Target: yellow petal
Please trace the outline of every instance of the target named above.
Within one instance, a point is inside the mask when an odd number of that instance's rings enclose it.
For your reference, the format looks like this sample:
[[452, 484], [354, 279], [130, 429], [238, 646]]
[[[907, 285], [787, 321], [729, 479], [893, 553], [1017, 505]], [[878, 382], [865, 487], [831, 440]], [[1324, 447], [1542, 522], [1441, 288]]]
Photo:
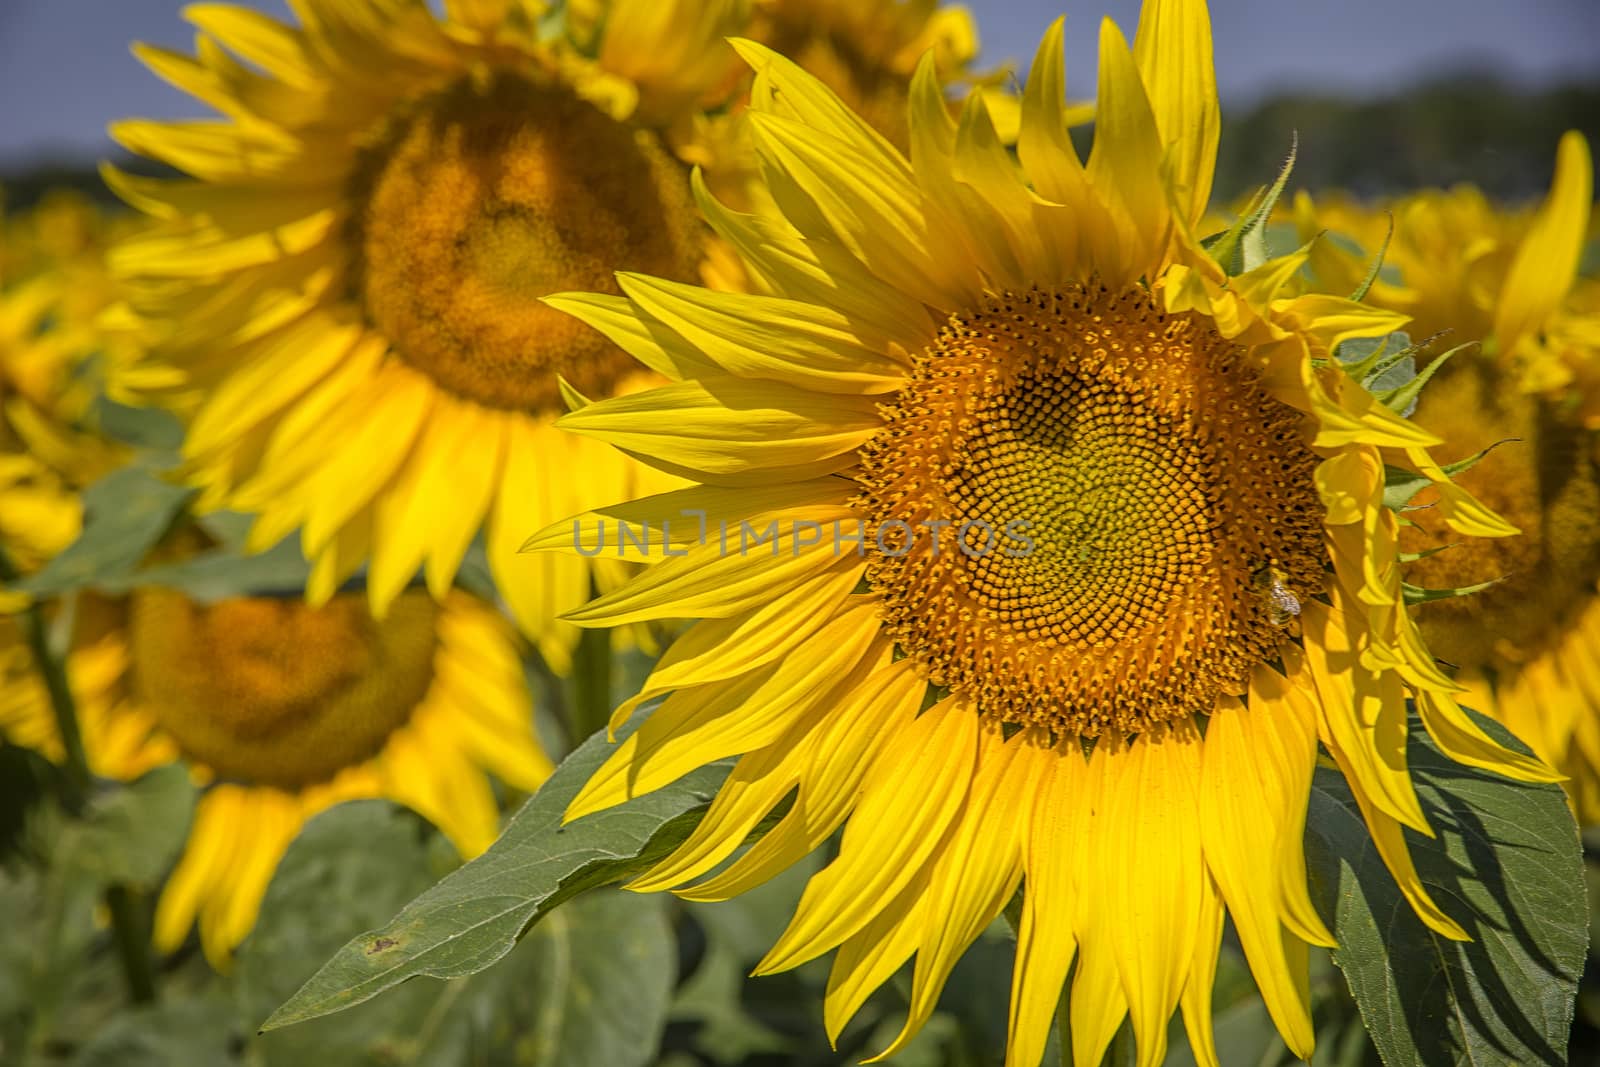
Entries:
[[1210, 19], [1205, 0], [1145, 0], [1133, 50], [1166, 151], [1168, 173], [1178, 205], [1188, 223], [1198, 223], [1207, 206], [1213, 178], [1220, 127], [1220, 109], [1217, 96]]
[[1588, 143], [1580, 132], [1567, 131], [1558, 147], [1554, 180], [1549, 193], [1515, 255], [1496, 308], [1494, 334], [1505, 352], [1514, 350], [1525, 336], [1537, 330], [1559, 305], [1574, 282], [1587, 230], [1593, 191], [1593, 172]]

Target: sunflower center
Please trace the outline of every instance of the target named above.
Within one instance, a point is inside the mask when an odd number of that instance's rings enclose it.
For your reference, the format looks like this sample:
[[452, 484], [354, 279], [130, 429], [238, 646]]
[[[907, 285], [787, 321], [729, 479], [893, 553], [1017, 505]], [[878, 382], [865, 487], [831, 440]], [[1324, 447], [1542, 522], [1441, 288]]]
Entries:
[[291, 789], [326, 780], [376, 754], [422, 702], [432, 682], [437, 607], [425, 593], [409, 593], [396, 601], [383, 621], [372, 620], [360, 595], [341, 595], [321, 609], [287, 598], [236, 598], [203, 605], [171, 591], [145, 589], [132, 597], [130, 624], [133, 696], [148, 709], [189, 759], [226, 779]]
[[1161, 313], [1145, 291], [1078, 287], [1055, 293], [1002, 294], [981, 310], [956, 317], [915, 361], [906, 389], [884, 411], [888, 427], [863, 449], [859, 506], [880, 549], [867, 569], [868, 582], [883, 596], [888, 627], [906, 653], [925, 664], [931, 683], [971, 692], [984, 712], [1005, 721], [1090, 736], [1108, 728], [1131, 732], [1210, 709], [1219, 693], [1242, 691], [1252, 666], [1272, 654], [1292, 623], [1296, 602], [1323, 587], [1322, 509], [1312, 478], [1317, 458], [1301, 440], [1298, 413], [1265, 393], [1242, 348], [1226, 341], [1202, 318]]
[[561, 411], [557, 374], [587, 395], [602, 394], [635, 364], [599, 333], [538, 301], [545, 294], [570, 290], [618, 292], [613, 272], [626, 269], [686, 280], [696, 268], [699, 243], [684, 172], [651, 134], [612, 120], [565, 88], [502, 74], [485, 80], [466, 79], [418, 102], [406, 116], [391, 123], [358, 172], [355, 245], [358, 251], [357, 295], [372, 325], [387, 337], [400, 357], [458, 396], [495, 408], [529, 411]]
[[1446, 369], [1429, 384], [1414, 420], [1455, 446], [1460, 458], [1502, 441], [1478, 463], [1457, 477], [1460, 484], [1522, 531], [1518, 537], [1466, 539], [1452, 533], [1434, 511], [1424, 508], [1407, 513], [1411, 525], [1401, 528], [1400, 547], [1409, 553], [1442, 549], [1410, 564], [1405, 575], [1410, 583], [1434, 589], [1500, 580], [1472, 596], [1430, 602], [1418, 608], [1418, 619], [1429, 648], [1451, 664], [1475, 671], [1513, 665], [1530, 658], [1561, 633], [1579, 607], [1594, 595], [1600, 575], [1600, 477], [1593, 435], [1567, 422], [1542, 402], [1518, 394], [1488, 363]]

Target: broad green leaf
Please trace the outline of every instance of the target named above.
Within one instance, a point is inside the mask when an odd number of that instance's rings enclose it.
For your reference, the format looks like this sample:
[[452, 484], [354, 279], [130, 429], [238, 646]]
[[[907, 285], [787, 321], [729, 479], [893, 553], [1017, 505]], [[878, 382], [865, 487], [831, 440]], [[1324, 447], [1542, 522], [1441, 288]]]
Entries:
[[56, 863], [103, 885], [121, 884], [142, 888], [153, 888], [175, 861], [186, 838], [194, 803], [194, 791], [185, 766], [175, 763], [154, 769], [136, 781], [94, 797], [82, 820], [68, 821], [62, 829]]
[[182, 443], [184, 432], [181, 422], [170, 412], [158, 408], [126, 406], [102, 396], [96, 401], [95, 414], [98, 429], [107, 436], [131, 446], [176, 454]]
[[389, 923], [351, 940], [266, 1021], [262, 1029], [271, 1030], [351, 1007], [418, 975], [453, 979], [481, 971], [505, 956], [529, 927], [557, 905], [585, 889], [621, 880], [657, 859], [682, 840], [726, 773], [725, 763], [701, 769], [670, 786], [563, 827], [560, 818], [572, 798], [614, 747], [601, 733], [584, 742], [525, 805], [490, 849], [417, 897]]
[[[514, 1063], [524, 1067], [635, 1067], [654, 1057], [665, 1022], [677, 957], [663, 899], [602, 890], [573, 899], [537, 927], [499, 967], [455, 982], [414, 982], [338, 1016], [262, 1035], [251, 1043], [254, 1067], [292, 1067], [329, 1062], [344, 1065]], [[234, 973], [239, 1025], [249, 1028], [293, 990], [299, 979], [358, 930], [385, 920], [455, 862], [441, 838], [413, 816], [381, 801], [342, 805], [315, 818], [292, 845], [274, 877], [256, 927], [241, 949]]]
[[224, 548], [211, 550], [171, 563], [154, 566], [129, 575], [125, 580], [101, 583], [108, 592], [122, 592], [141, 586], [156, 586], [178, 590], [195, 601], [210, 602], [236, 596], [300, 595], [309, 577], [310, 568], [301, 550], [297, 536], [290, 536], [264, 552], [257, 554], [243, 554]]
[[[1563, 1063], [1587, 936], [1577, 831], [1558, 786], [1520, 783], [1452, 762], [1436, 749], [1413, 715], [1408, 757], [1418, 796], [1438, 837], [1432, 840], [1406, 830], [1406, 839], [1421, 880], [1432, 896], [1474, 939], [1464, 944], [1445, 939], [1422, 924], [1382, 863], [1346, 782], [1336, 771], [1317, 768], [1305, 840], [1313, 894], [1341, 944], [1335, 957], [1387, 1067], [1436, 1067], [1441, 1064]], [[1478, 722], [1501, 742], [1521, 746], [1497, 724], [1479, 716]]]
[[163, 481], [151, 461], [141, 461], [113, 472], [85, 490], [85, 524], [79, 537], [37, 573], [16, 584], [17, 589], [37, 597], [51, 597], [70, 590], [117, 582], [131, 574], [166, 531], [195, 491]]
[[642, 895], [601, 888], [582, 895], [549, 914], [518, 947], [517, 955], [531, 979], [517, 984], [514, 1010], [520, 1015], [518, 1050], [520, 1067], [641, 1067], [654, 1059], [667, 1019], [677, 964], [676, 947], [666, 915], [666, 900], [659, 894]]

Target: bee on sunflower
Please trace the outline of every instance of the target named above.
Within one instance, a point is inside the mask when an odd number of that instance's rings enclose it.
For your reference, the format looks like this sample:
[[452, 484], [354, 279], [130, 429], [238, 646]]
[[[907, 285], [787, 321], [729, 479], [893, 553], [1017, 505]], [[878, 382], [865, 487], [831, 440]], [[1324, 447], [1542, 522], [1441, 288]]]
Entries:
[[[1401, 830], [1430, 832], [1405, 764], [1408, 697], [1440, 747], [1460, 761], [1535, 781], [1555, 777], [1545, 765], [1497, 746], [1465, 714], [1406, 610], [1396, 513], [1385, 506], [1386, 470], [1403, 470], [1441, 495], [1440, 517], [1464, 537], [1515, 532], [1446, 476], [1427, 451], [1440, 440], [1385, 405], [1345, 371], [1343, 341], [1390, 334], [1405, 316], [1338, 297], [1292, 291], [1307, 249], [1240, 268], [1194, 230], [1209, 200], [1219, 127], [1209, 16], [1201, 0], [1146, 0], [1133, 48], [1109, 19], [1101, 25], [1095, 144], [1085, 164], [1069, 139], [1059, 20], [1044, 37], [1024, 90], [1014, 157], [978, 92], [952, 117], [930, 57], [918, 67], [909, 96], [909, 158], [796, 64], [751, 41], [735, 45], [756, 72], [748, 118], [765, 194], [741, 214], [696, 187], [704, 217], [739, 252], [762, 295], [725, 294], [638, 272], [620, 275], [621, 292], [548, 297], [672, 381], [577, 408], [559, 424], [699, 484], [550, 526], [528, 548], [593, 553], [607, 521], [648, 530], [650, 568], [567, 617], [587, 627], [698, 618], [612, 723], [665, 696], [572, 801], [566, 817], [579, 820], [725, 757], [738, 760], [700, 825], [631, 887], [726, 900], [785, 869], [843, 827], [836, 858], [811, 879], [793, 919], [757, 970], [781, 971], [835, 950], [824, 1020], [835, 1036], [870, 993], [915, 955], [909, 1018], [890, 1055], [927, 1020], [956, 959], [1023, 886], [1007, 1063], [1033, 1067], [1067, 982], [1074, 1061], [1095, 1064], [1127, 1018], [1143, 1065], [1161, 1062], [1170, 1018], [1180, 1008], [1202, 1061], [1213, 1062], [1210, 999], [1225, 910], [1230, 913], [1272, 1018], [1295, 1055], [1312, 1053], [1306, 949], [1334, 942], [1308, 898], [1301, 835], [1319, 743], [1347, 777], [1381, 853], [1422, 920], [1446, 938], [1466, 936], [1421, 886]], [[742, 853], [748, 834], [787, 801], [773, 828]]]
[[[1498, 718], [1568, 779], [1564, 785], [1581, 822], [1600, 823], [1600, 437], [1600, 284], [1578, 274], [1594, 194], [1592, 164], [1585, 138], [1572, 131], [1559, 144], [1551, 189], [1535, 211], [1500, 211], [1481, 191], [1468, 186], [1416, 193], [1386, 207], [1395, 228], [1387, 258], [1396, 276], [1373, 288], [1372, 300], [1413, 316], [1418, 335], [1443, 334], [1451, 345], [1472, 344], [1438, 367], [1413, 416], [1418, 424], [1443, 439], [1445, 457], [1465, 461], [1487, 450], [1459, 480], [1524, 532], [1519, 538], [1459, 543], [1439, 517], [1426, 508], [1409, 513], [1399, 541], [1403, 550], [1421, 555], [1408, 574], [1420, 586], [1483, 586], [1474, 596], [1424, 602], [1417, 613], [1428, 647], [1456, 668], [1456, 680], [1468, 689], [1461, 702]], [[1297, 206], [1301, 231], [1327, 226], [1374, 243], [1388, 224], [1382, 213], [1347, 204], [1319, 206], [1306, 199]], [[1354, 258], [1329, 245], [1317, 267], [1325, 275], [1348, 277]]]

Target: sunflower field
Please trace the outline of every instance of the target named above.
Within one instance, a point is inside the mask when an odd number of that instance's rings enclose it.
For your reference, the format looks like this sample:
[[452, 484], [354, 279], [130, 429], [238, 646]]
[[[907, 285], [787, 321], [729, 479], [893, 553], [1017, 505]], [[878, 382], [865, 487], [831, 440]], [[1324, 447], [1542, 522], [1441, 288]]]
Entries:
[[1080, 4], [1032, 29], [1032, 59], [991, 63], [978, 29], [1006, 5], [925, 0], [291, 0], [188, 5], [192, 48], [129, 42], [141, 63], [208, 116], [122, 118], [97, 171], [10, 183], [0, 220], [0, 1055], [4, 1067], [1066, 1067], [1600, 1064], [1600, 669], [1600, 249], [1591, 148], [1600, 89], [1503, 96], [1470, 83], [1359, 103], [1277, 99], [1223, 122], [1221, 1], [1148, 0], [1125, 26]]

